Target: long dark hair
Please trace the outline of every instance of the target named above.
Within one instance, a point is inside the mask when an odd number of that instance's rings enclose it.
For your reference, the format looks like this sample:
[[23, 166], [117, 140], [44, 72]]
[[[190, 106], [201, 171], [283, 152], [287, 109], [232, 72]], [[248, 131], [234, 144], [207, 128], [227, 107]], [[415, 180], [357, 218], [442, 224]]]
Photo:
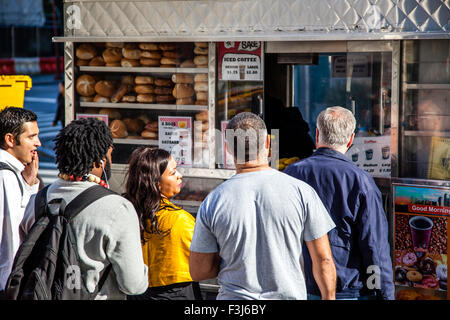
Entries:
[[[161, 209], [161, 195], [158, 183], [167, 167], [170, 157], [170, 153], [165, 150], [153, 147], [141, 146], [134, 150], [130, 157], [128, 170], [126, 176], [125, 193], [122, 195], [133, 204], [138, 214], [141, 233], [141, 239], [144, 241], [143, 232], [162, 234], [165, 233], [159, 229], [156, 213]], [[164, 205], [165, 208], [178, 209], [169, 205]]]

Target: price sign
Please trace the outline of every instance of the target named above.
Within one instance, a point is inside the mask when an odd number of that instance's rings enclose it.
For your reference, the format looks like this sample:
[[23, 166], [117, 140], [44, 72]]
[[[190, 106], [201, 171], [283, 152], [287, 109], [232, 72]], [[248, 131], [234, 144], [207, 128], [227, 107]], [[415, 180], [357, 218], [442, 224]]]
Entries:
[[192, 166], [192, 121], [191, 117], [182, 117], [160, 116], [158, 117], [159, 143], [159, 148], [169, 151], [179, 166]]
[[219, 80], [248, 81], [262, 81], [261, 62], [261, 42], [255, 41], [243, 41], [241, 42], [225, 42], [219, 43], [218, 55], [219, 61]]

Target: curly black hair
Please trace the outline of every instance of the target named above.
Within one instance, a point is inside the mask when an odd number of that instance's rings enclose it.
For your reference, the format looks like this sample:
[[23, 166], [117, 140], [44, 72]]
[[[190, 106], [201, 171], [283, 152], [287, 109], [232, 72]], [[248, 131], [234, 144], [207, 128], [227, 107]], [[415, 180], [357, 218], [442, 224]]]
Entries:
[[93, 168], [95, 162], [99, 163], [101, 159], [105, 158], [109, 148], [113, 146], [113, 141], [110, 129], [104, 122], [94, 118], [82, 119], [75, 120], [61, 130], [59, 134], [55, 137], [55, 147], [56, 161], [60, 172], [78, 177], [88, 174]]
[[33, 111], [21, 108], [15, 107], [8, 107], [0, 112], [0, 147], [5, 149], [5, 134], [11, 133], [14, 137], [18, 145], [20, 145], [20, 136], [24, 131], [23, 127], [24, 123], [29, 122], [37, 121], [37, 115]]

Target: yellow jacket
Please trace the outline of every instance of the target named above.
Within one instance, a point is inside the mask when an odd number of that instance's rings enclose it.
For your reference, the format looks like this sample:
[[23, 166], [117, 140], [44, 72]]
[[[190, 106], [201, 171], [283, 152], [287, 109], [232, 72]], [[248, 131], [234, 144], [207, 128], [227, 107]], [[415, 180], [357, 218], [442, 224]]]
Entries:
[[176, 208], [163, 208], [158, 211], [156, 215], [158, 219], [159, 228], [162, 234], [151, 234], [144, 231], [143, 255], [145, 264], [148, 265], [149, 287], [164, 286], [176, 283], [192, 281], [189, 271], [189, 257], [190, 253], [189, 249], [192, 239], [195, 223], [195, 219], [191, 214], [180, 208], [173, 205], [168, 199], [163, 198], [161, 202], [161, 206], [168, 205]]

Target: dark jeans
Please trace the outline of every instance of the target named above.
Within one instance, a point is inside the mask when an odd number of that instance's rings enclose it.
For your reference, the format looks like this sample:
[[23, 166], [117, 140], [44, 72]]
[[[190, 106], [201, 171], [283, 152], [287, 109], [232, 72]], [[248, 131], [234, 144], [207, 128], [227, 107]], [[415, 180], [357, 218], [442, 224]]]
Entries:
[[0, 301], [3, 300], [5, 300], [5, 292], [2, 290], [0, 290]]
[[167, 286], [153, 287], [149, 287], [143, 294], [139, 295], [135, 295], [127, 296], [127, 300], [203, 300], [201, 295], [200, 288], [198, 282], [185, 282], [181, 283], [172, 284]]

